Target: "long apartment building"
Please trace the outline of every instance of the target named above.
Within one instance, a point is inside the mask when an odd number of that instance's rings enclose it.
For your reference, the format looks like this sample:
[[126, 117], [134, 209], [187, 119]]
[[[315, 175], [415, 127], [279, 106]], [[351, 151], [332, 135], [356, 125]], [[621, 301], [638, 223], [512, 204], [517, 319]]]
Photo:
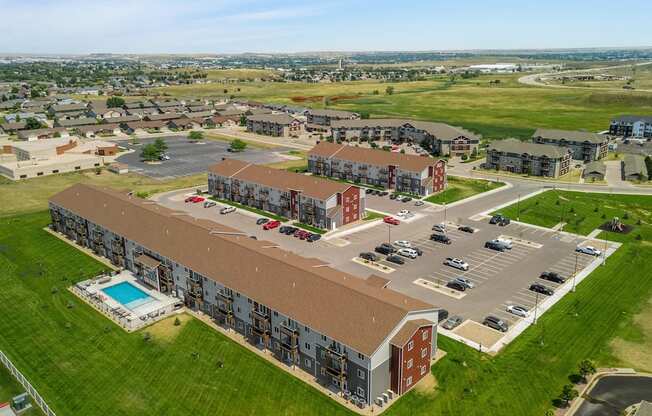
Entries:
[[307, 123], [312, 124], [320, 126], [330, 126], [332, 121], [341, 120], [352, 120], [360, 118], [359, 114], [352, 112], [339, 110], [321, 109], [310, 109], [306, 111]]
[[277, 137], [286, 137], [297, 136], [302, 132], [304, 123], [299, 120], [284, 113], [280, 114], [268, 114], [252, 115], [247, 117], [246, 130], [253, 133]]
[[330, 230], [362, 219], [365, 209], [365, 194], [358, 187], [347, 184], [266, 167], [232, 159], [227, 159], [209, 168], [208, 186], [209, 192], [219, 198], [233, 201], [267, 211], [320, 228]]
[[417, 156], [338, 144], [322, 141], [310, 150], [308, 154], [308, 170], [314, 174], [342, 179], [382, 187], [386, 189], [423, 196], [444, 190], [447, 184], [446, 175], [446, 165], [445, 161], [422, 156]]
[[609, 135], [620, 136], [626, 138], [630, 137], [639, 138], [652, 138], [652, 116], [626, 115], [615, 118], [612, 120], [609, 128]]
[[572, 152], [571, 159], [587, 162], [595, 161], [603, 158], [607, 156], [609, 139], [606, 136], [595, 133], [579, 131], [572, 131], [549, 129], [537, 129], [531, 138], [534, 143], [544, 144], [548, 144], [570, 149]]
[[434, 154], [443, 155], [460, 156], [464, 154], [469, 155], [475, 150], [477, 153], [480, 137], [468, 131], [458, 127], [454, 127], [443, 123], [439, 123], [402, 119], [361, 119], [359, 120], [335, 120], [331, 122], [331, 135], [335, 140], [347, 141], [359, 139], [368, 140], [382, 140], [396, 142], [404, 142], [408, 141], [428, 146]]
[[436, 349], [437, 310], [427, 304], [386, 288], [387, 280], [374, 276], [364, 280], [331, 268], [314, 258], [305, 258], [279, 248], [270, 242], [254, 240], [234, 229], [208, 220], [194, 218], [145, 200], [105, 188], [76, 184], [52, 197], [49, 202], [53, 229], [79, 244], [110, 260], [113, 264], [132, 271], [143, 284], [184, 301], [187, 307], [202, 311], [224, 328], [240, 333], [252, 344], [271, 353], [286, 365], [301, 369], [327, 388], [355, 396], [369, 404], [388, 390], [402, 395], [427, 373]]
[[485, 168], [500, 170], [514, 173], [556, 178], [569, 172], [572, 158], [571, 157], [572, 151], [569, 149], [553, 145], [525, 142], [515, 139], [504, 139], [506, 140], [496, 141], [491, 143], [487, 150]]

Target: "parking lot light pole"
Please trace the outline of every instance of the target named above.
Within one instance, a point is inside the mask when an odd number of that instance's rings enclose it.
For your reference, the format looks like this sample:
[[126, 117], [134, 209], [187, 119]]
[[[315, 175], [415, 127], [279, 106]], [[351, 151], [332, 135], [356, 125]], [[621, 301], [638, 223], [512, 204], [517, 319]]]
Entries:
[[446, 202], [442, 203], [444, 204], [444, 224], [446, 223], [447, 217], [447, 204]]
[[388, 244], [391, 244], [391, 224], [387, 224], [388, 228]]
[[604, 236], [604, 241], [605, 245], [604, 246], [604, 250], [602, 254], [603, 256], [603, 261], [602, 265], [605, 266], [606, 264], [606, 254], [608, 246], [607, 241], [607, 235], [605, 231]]
[[520, 201], [521, 195], [519, 192], [518, 196], [517, 207], [517, 221], [520, 221]]
[[572, 288], [572, 292], [575, 292], [576, 286], [576, 279], [578, 264], [578, 253], [576, 250], [575, 255], [575, 270], [573, 275]]
[[539, 297], [539, 293], [537, 292], [535, 292], [535, 303], [534, 318], [533, 322], [536, 326], [537, 322], [538, 303]]

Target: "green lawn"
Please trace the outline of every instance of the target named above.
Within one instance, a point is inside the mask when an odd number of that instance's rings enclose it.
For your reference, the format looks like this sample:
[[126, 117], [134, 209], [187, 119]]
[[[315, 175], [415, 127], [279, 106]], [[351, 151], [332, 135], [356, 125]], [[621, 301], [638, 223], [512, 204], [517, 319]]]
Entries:
[[313, 233], [321, 234], [325, 234], [326, 230], [319, 228], [306, 224], [299, 222], [293, 222], [292, 225], [293, 226], [309, 231]]
[[363, 220], [364, 221], [369, 221], [377, 219], [381, 219], [384, 218], [385, 215], [375, 211], [367, 209], [366, 212], [366, 214]]
[[432, 203], [440, 204], [447, 203], [447, 204], [470, 197], [471, 196], [492, 190], [504, 186], [505, 184], [501, 182], [496, 182], [477, 179], [472, 179], [452, 176], [448, 176], [448, 187], [444, 191], [428, 197], [425, 200]]
[[[550, 190], [499, 211], [503, 214], [512, 218], [520, 217], [520, 221], [526, 222], [547, 227], [551, 227], [561, 222], [567, 223], [564, 227], [565, 231], [586, 235], [614, 217], [619, 217], [624, 223], [633, 224], [639, 219], [645, 224], [652, 222], [652, 197], [633, 195], [619, 195], [596, 193], [586, 193]], [[639, 231], [645, 233], [649, 231], [647, 227], [642, 227]], [[628, 215], [630, 219], [625, 219]]]
[[[9, 371], [5, 368], [3, 364], [0, 364], [0, 403], [10, 402], [13, 397], [25, 392], [25, 389], [20, 385]], [[21, 414], [27, 416], [41, 416], [43, 414], [30, 397], [33, 408], [30, 410]]]

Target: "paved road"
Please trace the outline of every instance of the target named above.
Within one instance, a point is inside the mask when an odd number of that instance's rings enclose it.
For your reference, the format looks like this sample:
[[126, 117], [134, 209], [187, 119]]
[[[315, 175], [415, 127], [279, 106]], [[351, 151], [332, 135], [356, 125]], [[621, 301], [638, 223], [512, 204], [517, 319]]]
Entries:
[[590, 399], [583, 402], [577, 411], [574, 416], [620, 416], [626, 408], [643, 400], [652, 401], [652, 377], [636, 376], [608, 376], [599, 380], [589, 393]]

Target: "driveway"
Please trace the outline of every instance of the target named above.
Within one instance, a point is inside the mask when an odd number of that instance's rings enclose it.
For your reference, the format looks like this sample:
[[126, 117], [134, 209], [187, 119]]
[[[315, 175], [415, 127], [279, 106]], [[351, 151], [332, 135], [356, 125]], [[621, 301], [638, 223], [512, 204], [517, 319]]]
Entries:
[[610, 187], [625, 188], [631, 188], [632, 184], [622, 179], [622, 169], [620, 160], [616, 160], [614, 161], [606, 161], [605, 164], [606, 168], [606, 172], [605, 179]]
[[652, 401], [652, 377], [638, 376], [607, 376], [600, 379], [587, 395], [591, 398], [584, 401], [577, 411], [574, 416], [620, 416], [626, 408], [643, 400]]

